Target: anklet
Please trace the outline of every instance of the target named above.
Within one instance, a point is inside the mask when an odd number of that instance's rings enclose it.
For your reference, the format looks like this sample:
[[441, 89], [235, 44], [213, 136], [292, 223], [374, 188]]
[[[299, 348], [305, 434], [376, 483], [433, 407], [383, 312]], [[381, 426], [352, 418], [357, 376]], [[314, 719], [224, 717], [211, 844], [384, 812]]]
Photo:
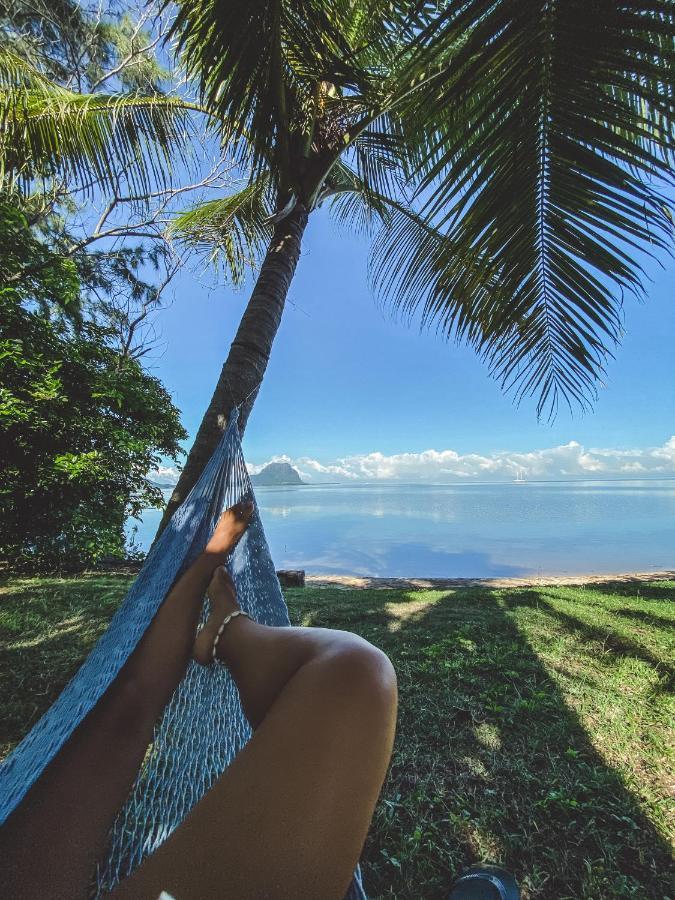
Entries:
[[216, 654], [218, 643], [226, 626], [234, 617], [243, 616], [250, 618], [249, 614], [242, 610], [236, 610], [228, 615], [222, 622], [214, 639], [212, 650], [212, 662], [216, 662]]

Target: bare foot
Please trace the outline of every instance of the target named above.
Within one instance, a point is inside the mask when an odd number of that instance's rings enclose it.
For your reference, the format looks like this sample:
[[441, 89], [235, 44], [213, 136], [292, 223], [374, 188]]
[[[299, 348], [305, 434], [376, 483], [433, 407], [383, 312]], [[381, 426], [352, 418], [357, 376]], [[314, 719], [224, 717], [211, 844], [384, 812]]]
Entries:
[[[300, 665], [297, 654], [289, 653], [285, 648], [289, 634], [293, 629], [282, 627], [269, 627], [255, 622], [245, 616], [237, 616], [227, 624], [217, 645], [216, 652], [217, 658], [226, 664], [237, 685], [244, 713], [254, 731], [263, 719], [282, 686]], [[208, 588], [211, 611], [206, 623], [197, 635], [193, 647], [193, 657], [201, 666], [213, 663], [213, 644], [223, 620], [231, 613], [240, 608], [236, 596], [236, 588], [226, 568], [220, 565], [215, 571]], [[255, 652], [255, 665], [250, 663]]]
[[[226, 616], [239, 608], [236, 596], [236, 590], [233, 582], [225, 567], [221, 566], [215, 570], [207, 592], [211, 606], [210, 614], [205, 624], [196, 637], [193, 649], [193, 658], [202, 665], [209, 665], [212, 660], [212, 648], [218, 629]], [[232, 623], [228, 624], [228, 628], [237, 621], [238, 617]]]
[[242, 501], [223, 512], [205, 549], [205, 553], [227, 556], [239, 540], [247, 528], [253, 514], [254, 506], [251, 501]]

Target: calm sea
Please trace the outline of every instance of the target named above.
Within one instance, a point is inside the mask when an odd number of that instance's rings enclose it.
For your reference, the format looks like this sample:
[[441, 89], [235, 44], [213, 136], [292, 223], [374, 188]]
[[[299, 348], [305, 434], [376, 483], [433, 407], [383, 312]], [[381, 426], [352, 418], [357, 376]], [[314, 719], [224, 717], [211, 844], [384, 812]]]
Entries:
[[[371, 576], [446, 577], [505, 577], [662, 570], [675, 568], [675, 480], [636, 480], [506, 484], [414, 485], [388, 484], [329, 485], [258, 488], [256, 494], [276, 568], [301, 568], [310, 573], [359, 574]], [[149, 510], [136, 531], [136, 543], [147, 550], [159, 520], [159, 511]]]

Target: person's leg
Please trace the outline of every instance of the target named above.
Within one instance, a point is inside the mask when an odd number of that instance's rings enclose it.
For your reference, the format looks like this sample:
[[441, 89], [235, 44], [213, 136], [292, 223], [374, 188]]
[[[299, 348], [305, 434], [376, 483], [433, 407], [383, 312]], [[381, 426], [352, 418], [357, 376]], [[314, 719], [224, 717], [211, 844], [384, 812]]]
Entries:
[[205, 550], [170, 591], [134, 652], [108, 690], [59, 753], [0, 832], [0, 857], [3, 861], [3, 890], [15, 900], [42, 898], [73, 900], [86, 895], [95, 864], [100, 857], [113, 819], [124, 802], [152, 737], [153, 727], [185, 671], [193, 646], [196, 626], [203, 599], [214, 570], [221, 565], [246, 528], [252, 512], [251, 504], [240, 504], [225, 512]]
[[[255, 900], [259, 898], [341, 900], [361, 851], [391, 754], [396, 718], [396, 678], [390, 662], [383, 653], [353, 634], [322, 629], [270, 628], [238, 616], [227, 625], [218, 645], [218, 656], [229, 666], [237, 682], [245, 710], [257, 728], [250, 742], [172, 836], [129, 878], [112, 893], [115, 900], [156, 900], [163, 889], [179, 900]], [[195, 656], [207, 661], [220, 616], [237, 607], [229, 577], [219, 571], [210, 589], [216, 614], [196, 643]]]

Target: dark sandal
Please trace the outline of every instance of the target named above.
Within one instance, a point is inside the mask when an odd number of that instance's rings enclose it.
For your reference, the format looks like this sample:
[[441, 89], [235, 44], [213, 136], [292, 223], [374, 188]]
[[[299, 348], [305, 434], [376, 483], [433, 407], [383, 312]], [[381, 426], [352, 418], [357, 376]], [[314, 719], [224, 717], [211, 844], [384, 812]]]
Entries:
[[466, 870], [455, 879], [447, 900], [520, 900], [520, 891], [513, 875], [500, 867], [486, 864], [473, 866]]

